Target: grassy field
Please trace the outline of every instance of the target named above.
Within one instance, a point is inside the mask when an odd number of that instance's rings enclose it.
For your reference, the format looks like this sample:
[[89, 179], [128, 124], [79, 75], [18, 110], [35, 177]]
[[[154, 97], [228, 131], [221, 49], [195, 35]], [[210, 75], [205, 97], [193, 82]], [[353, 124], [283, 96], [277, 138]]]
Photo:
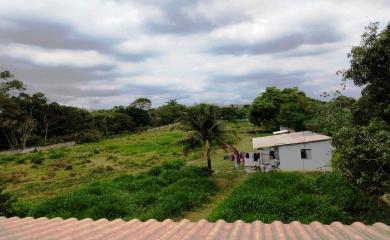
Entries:
[[[33, 202], [63, 191], [67, 191], [80, 185], [102, 179], [111, 178], [125, 174], [138, 172], [160, 164], [163, 162], [178, 159], [183, 159], [181, 152], [181, 147], [174, 145], [173, 142], [182, 137], [184, 133], [177, 130], [162, 129], [157, 131], [152, 131], [116, 136], [98, 142], [79, 145], [72, 147], [55, 149], [45, 152], [11, 155], [0, 155], [0, 177], [7, 179], [7, 190], [11, 192], [21, 201], [26, 201]], [[191, 154], [188, 159], [197, 158], [196, 154]]]
[[[51, 151], [12, 155], [0, 155], [0, 177], [7, 180], [7, 191], [11, 192], [17, 198], [20, 203], [34, 204], [59, 193], [68, 191], [99, 180], [109, 180], [127, 174], [139, 173], [167, 161], [176, 160], [186, 160], [189, 165], [203, 166], [207, 164], [198, 151], [184, 158], [182, 154], [182, 147], [173, 144], [186, 134], [178, 129], [170, 129], [166, 128], [137, 133], [114, 136], [97, 142], [50, 150]], [[213, 158], [213, 166], [217, 183], [225, 194], [233, 185], [229, 183], [237, 177], [242, 179], [242, 172], [234, 168], [232, 163], [223, 159], [224, 153], [221, 149]], [[251, 138], [259, 129], [245, 122], [227, 123], [227, 127], [236, 130], [240, 138], [236, 146], [241, 150], [251, 150]]]
[[363, 221], [367, 223], [381, 222], [390, 223], [390, 210], [388, 206], [374, 198], [370, 198], [362, 193], [355, 192], [338, 174], [332, 173], [314, 173], [282, 172], [280, 173], [257, 173], [252, 175], [241, 185], [237, 188], [222, 202], [215, 208], [209, 216], [209, 220], [214, 221], [221, 219], [231, 222], [240, 219], [247, 222], [258, 220], [268, 223], [278, 220], [288, 223], [297, 220], [303, 223], [309, 223], [313, 221], [319, 221], [323, 223], [330, 223], [334, 221], [339, 221], [345, 223], [351, 223], [355, 221]]
[[[106, 218], [139, 218], [145, 220], [151, 218], [161, 219], [170, 218], [177, 220], [185, 218], [194, 221], [205, 219], [213, 221], [221, 218], [230, 221], [241, 219], [248, 222], [258, 219], [267, 222], [278, 220], [286, 222], [297, 220], [308, 223], [317, 219], [325, 223], [337, 220], [347, 223], [357, 220], [369, 223], [380, 221], [389, 223], [389, 208], [382, 205], [375, 199], [353, 192], [348, 185], [336, 176], [317, 173], [246, 174], [242, 169], [235, 168], [232, 162], [223, 158], [226, 153], [219, 149], [212, 158], [214, 173], [211, 178], [203, 175], [201, 169], [206, 166], [206, 161], [200, 157], [200, 152], [195, 152], [186, 157], [182, 156], [182, 148], [174, 143], [186, 134], [178, 129], [156, 129], [158, 130], [115, 136], [93, 143], [79, 145], [42, 152], [14, 155], [0, 155], [0, 177], [7, 180], [7, 190], [18, 199], [17, 205], [20, 213], [35, 216], [47, 216]], [[228, 128], [236, 130], [239, 137], [236, 146], [240, 151], [252, 151], [252, 137], [270, 135], [246, 122], [226, 123]], [[185, 162], [186, 167], [178, 169], [166, 169], [161, 172], [153, 169], [174, 160]]]

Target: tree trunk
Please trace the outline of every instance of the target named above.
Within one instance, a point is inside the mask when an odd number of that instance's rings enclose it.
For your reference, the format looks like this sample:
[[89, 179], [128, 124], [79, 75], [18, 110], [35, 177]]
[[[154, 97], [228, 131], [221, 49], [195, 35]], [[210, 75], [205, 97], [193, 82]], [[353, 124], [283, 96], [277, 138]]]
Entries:
[[26, 143], [31, 134], [35, 127], [35, 120], [30, 117], [29, 116], [23, 123], [20, 130], [19, 129], [20, 141], [22, 149], [25, 149], [26, 145]]
[[17, 130], [16, 121], [12, 121], [8, 120], [9, 121], [3, 121], [1, 127], [3, 131], [3, 135], [4, 135], [10, 147], [10, 149], [16, 149], [19, 145], [19, 141], [17, 133]]
[[46, 113], [44, 116], [44, 122], [45, 134], [44, 138], [46, 144], [47, 141], [48, 134], [49, 128], [49, 123]]
[[107, 122], [106, 118], [104, 118], [105, 128], [105, 133], [107, 137], [108, 135], [108, 129]]
[[214, 173], [213, 172], [211, 164], [211, 150], [209, 144], [209, 143], [206, 139], [205, 149], [207, 161], [208, 173], [210, 176]]
[[211, 164], [211, 159], [209, 154], [208, 153], [207, 160], [208, 169], [208, 173], [210, 176], [214, 173], [213, 172]]

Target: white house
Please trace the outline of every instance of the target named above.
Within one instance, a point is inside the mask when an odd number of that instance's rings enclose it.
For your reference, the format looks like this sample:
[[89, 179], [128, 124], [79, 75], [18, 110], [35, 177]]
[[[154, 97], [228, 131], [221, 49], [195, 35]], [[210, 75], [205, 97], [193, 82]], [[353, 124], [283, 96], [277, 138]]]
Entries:
[[254, 149], [259, 150], [262, 154], [262, 156], [267, 156], [272, 159], [273, 158], [279, 160], [280, 164], [279, 168], [282, 170], [304, 170], [308, 171], [313, 170], [330, 170], [330, 162], [332, 149], [331, 142], [331, 137], [309, 131], [302, 131], [304, 132], [283, 133], [285, 134], [254, 138], [252, 140]]

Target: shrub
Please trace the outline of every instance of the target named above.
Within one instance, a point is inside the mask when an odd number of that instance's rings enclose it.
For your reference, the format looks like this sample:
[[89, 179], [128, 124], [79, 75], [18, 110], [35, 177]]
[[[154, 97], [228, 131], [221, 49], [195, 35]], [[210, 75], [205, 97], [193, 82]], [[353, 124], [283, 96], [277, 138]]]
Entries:
[[2, 155], [4, 154], [0, 155], [0, 164], [2, 164], [10, 162], [15, 160], [18, 159], [18, 155], [8, 154], [6, 154]]
[[48, 157], [51, 159], [59, 159], [65, 156], [65, 152], [61, 149], [57, 150], [50, 150], [48, 154]]
[[37, 152], [35, 153], [34, 153], [30, 155], [30, 159], [31, 163], [36, 164], [42, 164], [43, 160], [44, 162], [45, 156], [42, 152]]
[[0, 179], [0, 216], [5, 216], [9, 217], [13, 215], [14, 215], [14, 210], [12, 204], [12, 203], [16, 201], [9, 193], [6, 193], [4, 192], [5, 188], [4, 180]]
[[95, 129], [90, 129], [92, 130], [87, 130], [78, 134], [77, 133], [76, 139], [76, 143], [80, 144], [84, 143], [95, 142], [99, 141], [102, 137], [102, 135], [99, 131]]
[[19, 164], [24, 164], [25, 163], [25, 159], [23, 158], [19, 158], [21, 159], [17, 159], [16, 163]]
[[79, 219], [89, 217], [94, 219], [105, 218], [111, 219], [120, 218], [130, 219], [137, 218], [144, 220], [152, 218], [160, 220], [177, 217], [183, 214], [187, 211], [208, 201], [209, 197], [214, 194], [217, 189], [215, 184], [212, 179], [207, 176], [207, 172], [203, 169], [195, 167], [184, 167], [182, 162], [173, 161], [154, 168], [146, 172], [135, 175], [125, 175], [112, 180], [93, 183], [70, 192], [58, 195], [53, 198], [46, 200], [35, 206], [30, 207], [29, 215], [36, 217], [45, 216], [50, 217], [59, 216], [64, 218], [75, 217]]
[[31, 135], [28, 139], [26, 145], [29, 146], [39, 146], [44, 144], [45, 142], [43, 138], [37, 135]]
[[72, 165], [69, 165], [65, 167], [65, 170], [72, 170], [73, 169]]
[[376, 122], [372, 121], [369, 126], [349, 128], [342, 128], [332, 139], [332, 143], [336, 148], [336, 149], [333, 159], [333, 163], [337, 171], [344, 175], [350, 183], [365, 191], [378, 195], [390, 192], [390, 179], [388, 174], [390, 171], [390, 163], [389, 159], [390, 153], [390, 128], [381, 122]]

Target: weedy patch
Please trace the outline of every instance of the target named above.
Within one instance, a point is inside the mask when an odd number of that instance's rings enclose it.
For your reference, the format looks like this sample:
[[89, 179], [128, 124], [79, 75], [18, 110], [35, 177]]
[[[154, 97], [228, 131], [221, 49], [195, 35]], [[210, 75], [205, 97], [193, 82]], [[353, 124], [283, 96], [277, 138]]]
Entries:
[[309, 223], [313, 221], [319, 221], [326, 224], [336, 221], [343, 222], [349, 224], [355, 221], [362, 221], [368, 223], [372, 223], [377, 221], [390, 223], [390, 212], [389, 208], [360, 192], [354, 191], [346, 181], [339, 175], [335, 173], [327, 173], [315, 178], [312, 176], [302, 173], [281, 173], [262, 173], [254, 174], [250, 177], [240, 186], [232, 192], [232, 194], [213, 210], [209, 217], [209, 221], [215, 221], [219, 219], [224, 219], [229, 222], [233, 222], [240, 219], [246, 222], [251, 222], [256, 220], [260, 220], [267, 223], [278, 220], [288, 223], [296, 220], [305, 223]]
[[[177, 217], [182, 215], [187, 211], [193, 208], [198, 207], [209, 200], [209, 199], [217, 190], [216, 184], [207, 174], [207, 170], [203, 168], [186, 166], [181, 161], [172, 161], [164, 164], [158, 167], [154, 167], [147, 172], [135, 175], [125, 175], [109, 181], [96, 182], [72, 191], [61, 194], [53, 198], [44, 201], [39, 204], [34, 206], [28, 211], [28, 215], [36, 217], [44, 216], [49, 217], [59, 216], [64, 218], [75, 217], [80, 219], [88, 217], [94, 219], [106, 218], [109, 219], [121, 218], [130, 219], [136, 218], [144, 220], [153, 218], [160, 220]], [[107, 171], [107, 167], [98, 167]]]

